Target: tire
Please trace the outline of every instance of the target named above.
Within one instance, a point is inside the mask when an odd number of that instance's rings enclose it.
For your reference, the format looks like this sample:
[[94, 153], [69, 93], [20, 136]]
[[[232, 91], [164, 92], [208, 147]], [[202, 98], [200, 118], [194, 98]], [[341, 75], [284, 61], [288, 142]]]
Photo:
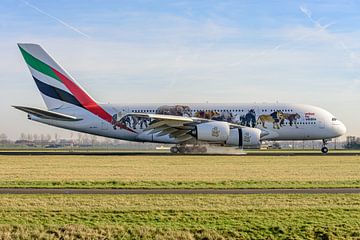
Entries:
[[194, 148], [190, 147], [185, 147], [185, 152], [188, 153], [192, 153], [196, 150]]
[[323, 154], [327, 154], [328, 152], [328, 148], [327, 147], [323, 147], [322, 146], [321, 151]]
[[200, 149], [200, 153], [206, 153], [207, 152], [207, 148], [205, 147], [200, 147], [199, 151]]
[[179, 147], [178, 150], [179, 148], [179, 153], [183, 154], [186, 153], [186, 148], [184, 147]]
[[179, 151], [178, 147], [171, 147], [170, 150], [171, 153], [175, 154], [179, 152]]

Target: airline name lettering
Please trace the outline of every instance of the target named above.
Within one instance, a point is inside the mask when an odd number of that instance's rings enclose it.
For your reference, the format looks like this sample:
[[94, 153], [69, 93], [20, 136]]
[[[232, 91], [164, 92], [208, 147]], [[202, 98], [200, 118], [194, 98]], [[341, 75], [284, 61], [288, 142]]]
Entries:
[[305, 120], [308, 121], [316, 121], [315, 113], [313, 112], [306, 112], [305, 115]]

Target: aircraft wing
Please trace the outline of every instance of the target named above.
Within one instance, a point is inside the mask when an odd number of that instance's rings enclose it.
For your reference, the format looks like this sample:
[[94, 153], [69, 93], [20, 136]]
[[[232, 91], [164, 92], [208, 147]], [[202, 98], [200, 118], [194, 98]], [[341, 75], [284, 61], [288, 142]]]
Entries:
[[176, 121], [181, 122], [192, 122], [195, 120], [193, 120], [194, 118], [187, 117], [181, 116], [168, 115], [160, 114], [154, 114], [136, 113], [131, 113], [129, 114], [124, 115], [127, 116], [132, 116], [143, 117], [150, 118], [158, 120]]
[[170, 138], [174, 138], [180, 142], [184, 142], [195, 138], [191, 134], [192, 130], [194, 130], [196, 125], [200, 123], [209, 121], [211, 120], [190, 117], [169, 115], [157, 114], [134, 113], [130, 113], [125, 115], [124, 117], [129, 116], [141, 118], [149, 118], [153, 120], [149, 125], [144, 131], [150, 134], [156, 134], [159, 136], [169, 135]]
[[[191, 133], [195, 128], [195, 126], [201, 123], [210, 122], [214, 120], [192, 117], [178, 116], [171, 115], [155, 114], [135, 113], [131, 113], [126, 115], [123, 117], [130, 116], [141, 118], [149, 118], [153, 120], [149, 125], [144, 131], [150, 134], [156, 134], [159, 136], [169, 135], [170, 138], [174, 138], [180, 142], [184, 142], [195, 138]], [[245, 126], [237, 125], [229, 122], [230, 128], [242, 128]]]
[[25, 112], [32, 115], [39, 117], [39, 118], [56, 120], [61, 121], [79, 121], [83, 119], [72, 116], [51, 111], [44, 110], [37, 108], [32, 107], [16, 106], [12, 106], [17, 109]]

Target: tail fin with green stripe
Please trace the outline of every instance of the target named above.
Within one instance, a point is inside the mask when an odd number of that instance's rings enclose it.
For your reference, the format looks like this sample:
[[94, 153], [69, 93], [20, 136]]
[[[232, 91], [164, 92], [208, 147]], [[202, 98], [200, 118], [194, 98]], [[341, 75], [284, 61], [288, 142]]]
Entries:
[[29, 68], [33, 78], [42, 95], [43, 99], [49, 110], [53, 110], [70, 105], [83, 108], [107, 121], [111, 121], [111, 116], [103, 109], [96, 102], [74, 79], [74, 78], [63, 69], [40, 45], [28, 43], [19, 43], [18, 45], [25, 61]]

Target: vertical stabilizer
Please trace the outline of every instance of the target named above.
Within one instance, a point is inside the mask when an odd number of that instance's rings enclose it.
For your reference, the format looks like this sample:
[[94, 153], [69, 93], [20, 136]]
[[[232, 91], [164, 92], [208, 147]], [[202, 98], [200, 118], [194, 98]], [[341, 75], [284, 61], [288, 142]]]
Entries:
[[99, 106], [96, 102], [71, 76], [39, 45], [28, 43], [19, 43], [18, 45], [23, 57], [29, 68], [33, 78], [42, 95], [43, 98], [46, 105], [49, 110], [55, 110], [58, 108], [64, 107], [69, 105], [81, 107], [87, 110], [105, 120], [111, 122], [111, 116]]

